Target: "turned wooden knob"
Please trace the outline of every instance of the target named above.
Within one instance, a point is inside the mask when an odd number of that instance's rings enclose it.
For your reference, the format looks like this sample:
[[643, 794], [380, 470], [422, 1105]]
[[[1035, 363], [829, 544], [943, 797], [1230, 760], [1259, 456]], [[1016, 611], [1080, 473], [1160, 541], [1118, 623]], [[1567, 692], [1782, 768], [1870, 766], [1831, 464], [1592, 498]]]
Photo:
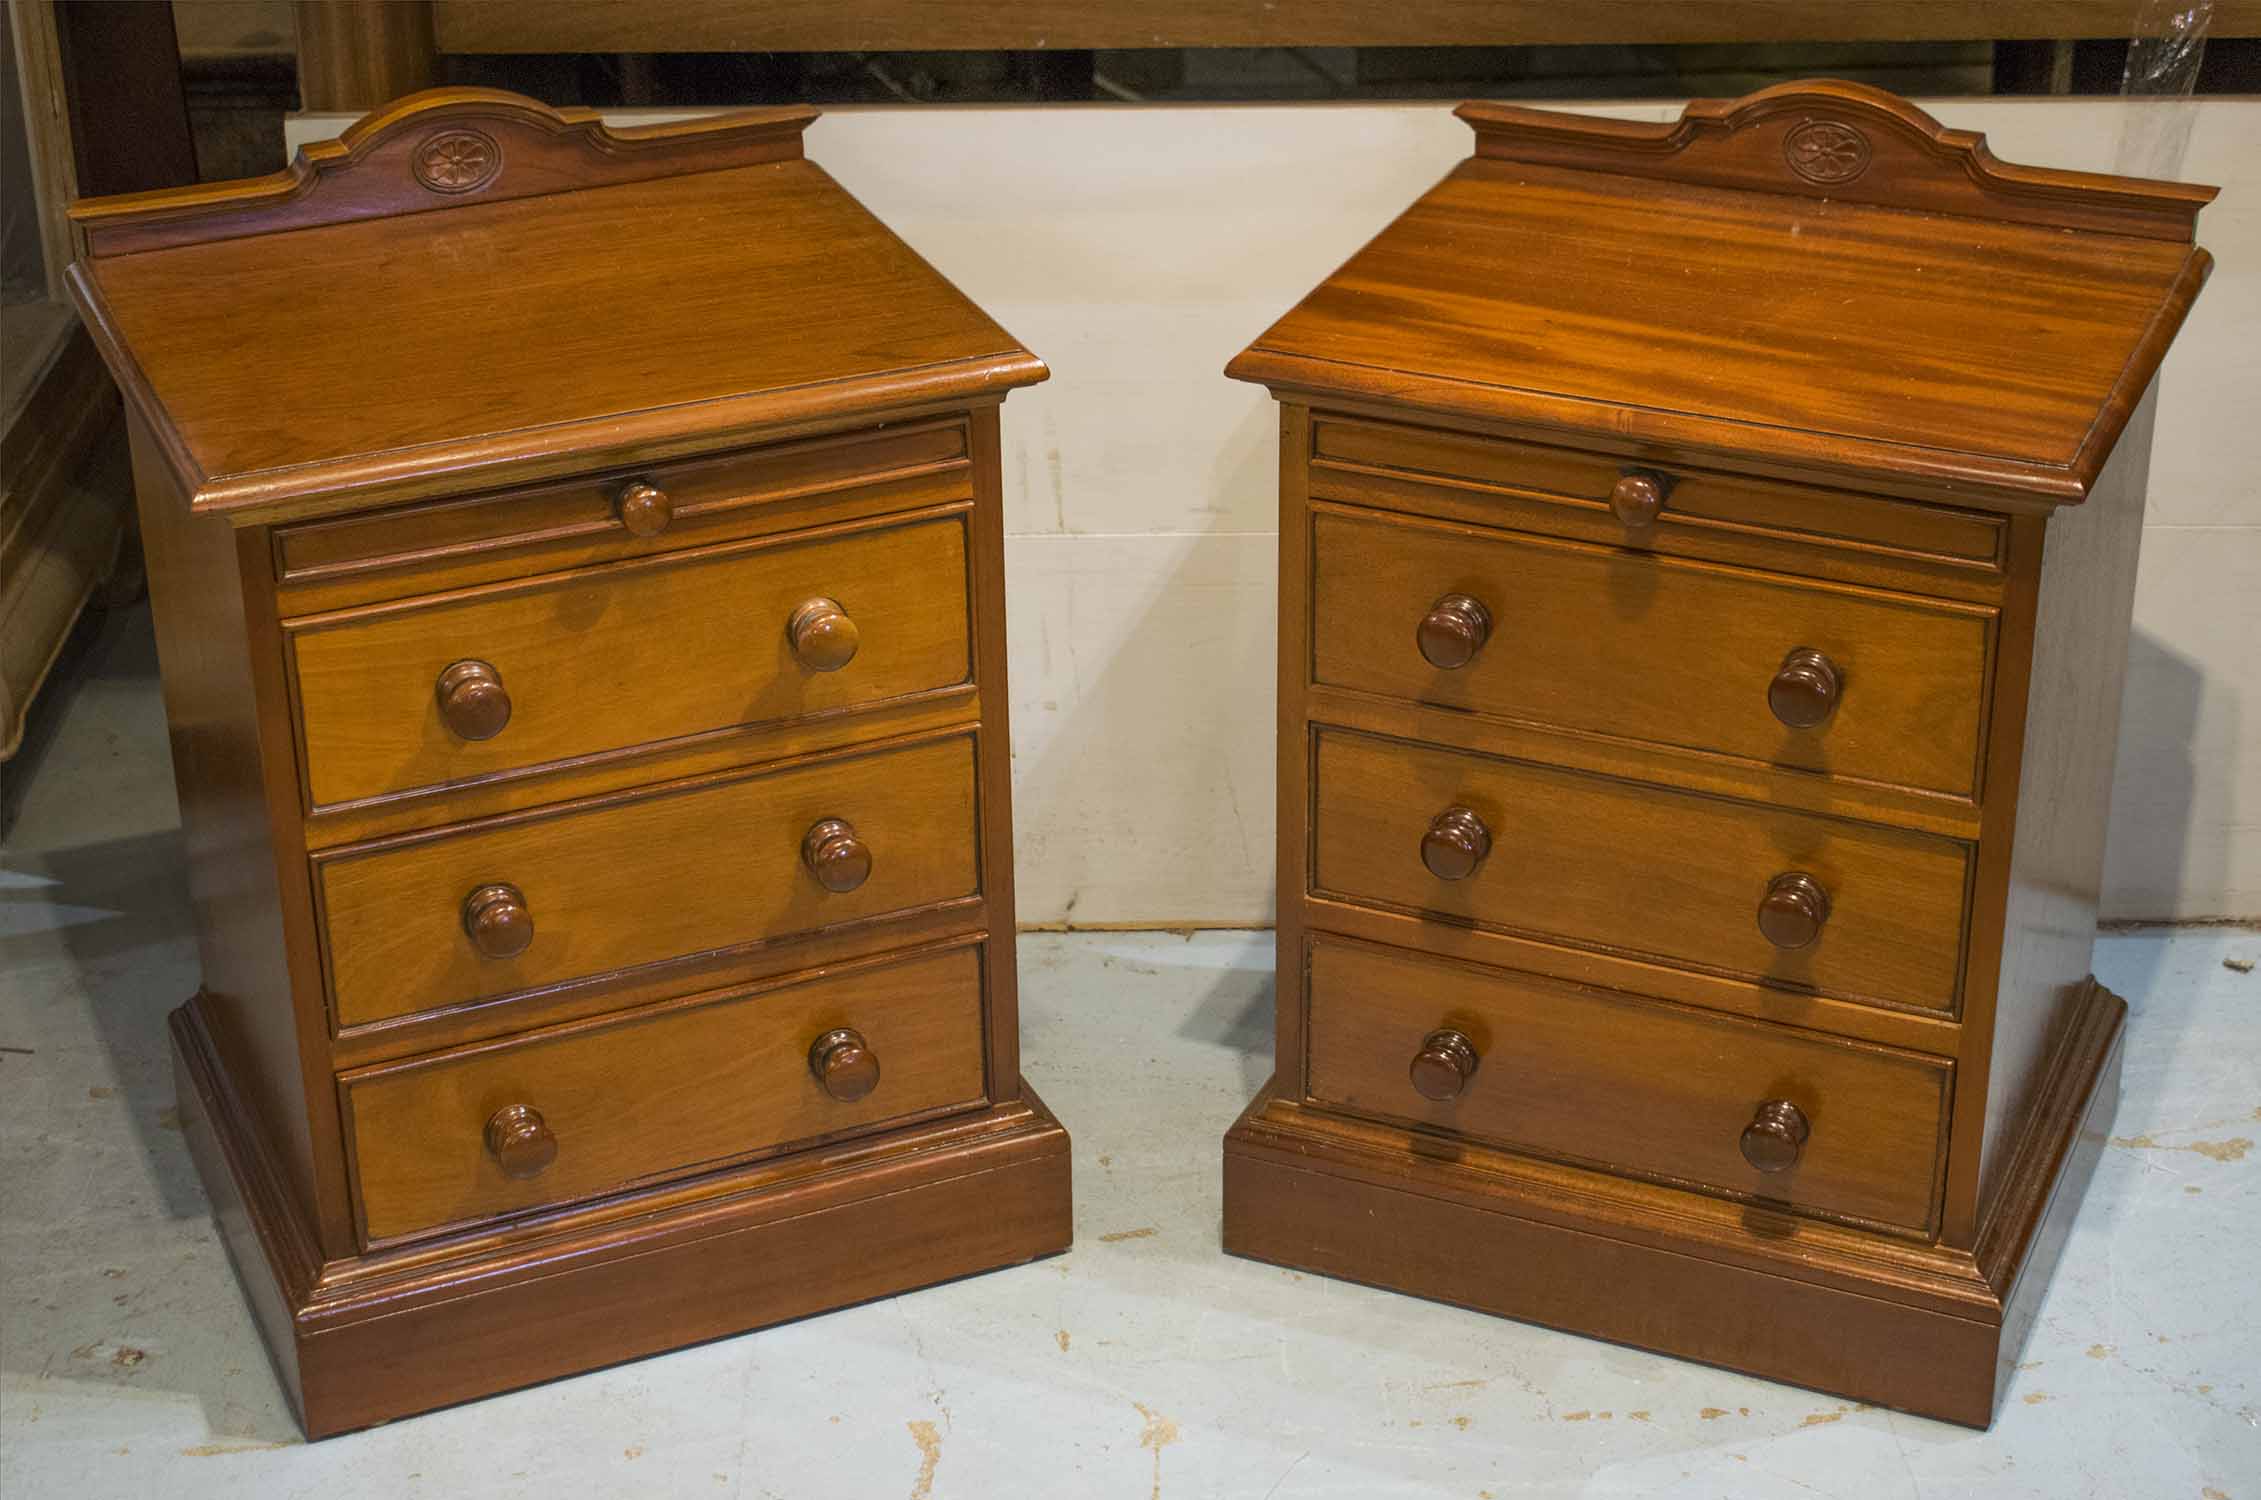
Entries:
[[820, 1035], [810, 1048], [809, 1063], [812, 1073], [829, 1096], [841, 1102], [854, 1102], [867, 1096], [877, 1087], [880, 1077], [880, 1062], [862, 1034], [851, 1028], [837, 1028]]
[[1671, 483], [1665, 476], [1650, 471], [1628, 470], [1617, 479], [1609, 497], [1610, 507], [1621, 523], [1629, 528], [1640, 528], [1653, 524], [1664, 507]]
[[1409, 1076], [1414, 1089], [1425, 1098], [1434, 1102], [1449, 1102], [1461, 1094], [1478, 1065], [1478, 1055], [1470, 1039], [1456, 1029], [1438, 1029], [1428, 1035], [1409, 1065]]
[[533, 918], [522, 892], [508, 883], [491, 883], [476, 888], [463, 900], [462, 923], [475, 948], [486, 958], [499, 960], [516, 957], [529, 947], [534, 935]]
[[855, 890], [867, 881], [872, 869], [872, 853], [848, 821], [841, 819], [824, 819], [813, 825], [805, 835], [802, 853], [804, 862], [824, 888], [836, 894]]
[[525, 1103], [506, 1105], [488, 1119], [484, 1133], [487, 1148], [506, 1174], [515, 1179], [530, 1178], [540, 1173], [553, 1163], [558, 1153], [558, 1142], [539, 1111]]
[[1816, 727], [1830, 717], [1841, 695], [1841, 677], [1835, 665], [1823, 652], [1802, 646], [1787, 653], [1768, 687], [1768, 703], [1776, 718], [1789, 727], [1803, 729]]
[[473, 659], [459, 660], [444, 669], [437, 679], [436, 692], [442, 720], [453, 734], [465, 741], [482, 741], [497, 736], [510, 720], [512, 704], [498, 672], [490, 663]]
[[855, 656], [860, 640], [858, 627], [838, 602], [828, 597], [817, 597], [805, 601], [794, 609], [788, 621], [788, 635], [794, 655], [803, 665], [814, 671], [829, 672], [843, 669]]
[[1489, 831], [1476, 813], [1470, 809], [1456, 806], [1439, 813], [1432, 822], [1421, 843], [1421, 857], [1428, 870], [1440, 880], [1455, 881], [1471, 876], [1491, 850], [1491, 838]]
[[1802, 872], [1786, 872], [1772, 878], [1758, 908], [1757, 919], [1761, 934], [1778, 949], [1793, 950], [1808, 946], [1818, 938], [1830, 912], [1828, 893], [1814, 877]]
[[1752, 1120], [1740, 1134], [1740, 1150], [1750, 1166], [1763, 1173], [1781, 1172], [1795, 1165], [1810, 1134], [1810, 1126], [1806, 1116], [1796, 1105], [1786, 1100], [1774, 1099], [1760, 1104]]
[[1493, 622], [1484, 604], [1470, 596], [1456, 593], [1439, 598], [1417, 626], [1417, 646], [1424, 659], [1438, 669], [1453, 670], [1466, 666], [1487, 642]]
[[632, 534], [639, 537], [650, 537], [662, 533], [671, 522], [673, 513], [672, 499], [662, 488], [644, 481], [633, 481], [622, 488], [616, 502], [616, 514], [622, 525]]

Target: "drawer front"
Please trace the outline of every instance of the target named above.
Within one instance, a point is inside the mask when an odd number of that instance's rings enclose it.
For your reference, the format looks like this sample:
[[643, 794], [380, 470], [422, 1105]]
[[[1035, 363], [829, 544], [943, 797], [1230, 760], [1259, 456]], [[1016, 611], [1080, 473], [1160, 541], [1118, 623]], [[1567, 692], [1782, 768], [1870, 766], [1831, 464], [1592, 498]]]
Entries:
[[[859, 709], [970, 680], [966, 527], [963, 512], [928, 520], [749, 543], [559, 575], [300, 622], [289, 632], [309, 803], [321, 807], [524, 769], [732, 727]], [[832, 600], [856, 631], [856, 648], [845, 664], [821, 669], [815, 644], [798, 651], [788, 629], [801, 604]], [[441, 701], [442, 677], [463, 662], [483, 664], [509, 703], [499, 728], [454, 717]]]
[[[938, 956], [551, 1031], [348, 1076], [341, 1082], [365, 1243], [515, 1212], [576, 1201], [774, 1149], [984, 1102], [982, 987], [978, 950], [969, 947]], [[852, 1030], [878, 1065], [877, 1083], [859, 1097], [837, 1098], [818, 1079], [811, 1046], [840, 1028]], [[836, 1072], [833, 1088], [851, 1094], [855, 1085]]]
[[[1313, 672], [1320, 684], [1816, 772], [1963, 796], [1974, 794], [1994, 611], [1512, 533], [1326, 509], [1313, 514]], [[1820, 651], [1837, 679], [1826, 717], [1810, 728], [1787, 725], [1770, 706], [1774, 683], [1792, 651]], [[1422, 652], [1423, 621], [1452, 595], [1476, 600], [1489, 626], [1464, 666], [1439, 668]]]
[[[1309, 957], [1309, 1096], [1317, 1103], [1444, 1129], [1570, 1162], [1917, 1232], [1932, 1229], [1952, 1069], [1946, 1061], [1618, 993], [1321, 939]], [[1746, 1160], [1742, 1138], [1766, 1105], [1792, 1105], [1807, 1129], [1793, 1163], [1763, 1173]], [[1472, 1064], [1454, 1097], [1434, 1101], [1414, 1086], [1417, 1055], [1430, 1094], [1452, 1086], [1460, 1064], [1440, 1065], [1453, 1049], [1430, 1040], [1441, 1030], [1466, 1040]]]
[[[851, 510], [867, 499], [899, 509], [972, 496], [966, 424], [950, 421], [869, 434], [824, 438], [672, 463], [503, 493], [440, 501], [276, 528], [273, 539], [276, 578], [287, 598], [322, 598], [339, 589], [375, 597], [433, 591], [428, 579], [440, 575], [454, 582], [543, 572], [707, 544], [733, 536], [786, 529], [815, 502], [846, 495]], [[631, 486], [657, 488], [661, 500]], [[624, 496], [641, 502], [623, 511]]]
[[[977, 897], [976, 746], [969, 735], [939, 741], [523, 814], [317, 859], [316, 881], [334, 1017], [340, 1029], [530, 991], [664, 961]], [[840, 819], [869, 858], [868, 875], [854, 889], [834, 890], [821, 883], [804, 851], [814, 828]]]
[[[1958, 841], [1536, 765], [1431, 748], [1341, 731], [1321, 731], [1315, 747], [1314, 892], [1864, 1001], [1951, 1014], [1957, 1009], [1969, 847]], [[1794, 875], [1819, 887], [1823, 909], [1808, 933], [1800, 930], [1803, 889]], [[1762, 904], [1776, 935], [1806, 942], [1782, 948], [1761, 929]], [[1458, 873], [1475, 845], [1485, 846], [1468, 873]], [[1443, 816], [1455, 808], [1473, 816], [1473, 825]]]

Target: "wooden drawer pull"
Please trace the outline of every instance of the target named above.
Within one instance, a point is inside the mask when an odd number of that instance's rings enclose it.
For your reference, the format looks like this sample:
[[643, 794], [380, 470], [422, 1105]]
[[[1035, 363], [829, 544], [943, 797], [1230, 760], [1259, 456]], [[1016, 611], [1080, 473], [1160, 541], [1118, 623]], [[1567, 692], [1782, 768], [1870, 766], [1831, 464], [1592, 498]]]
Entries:
[[809, 1065], [812, 1073], [829, 1097], [844, 1103], [852, 1103], [872, 1094], [880, 1079], [880, 1065], [876, 1055], [860, 1032], [851, 1028], [837, 1028], [820, 1035], [809, 1050]]
[[1758, 908], [1757, 921], [1763, 936], [1778, 949], [1789, 951], [1807, 947], [1819, 937], [1831, 909], [1827, 892], [1815, 878], [1803, 872], [1786, 872], [1773, 877]]
[[1470, 808], [1455, 806], [1438, 813], [1421, 841], [1421, 858], [1429, 872], [1440, 880], [1457, 881], [1471, 876], [1491, 851], [1491, 833], [1477, 814]]
[[488, 1120], [484, 1131], [487, 1149], [510, 1178], [524, 1179], [538, 1175], [556, 1160], [559, 1144], [539, 1111], [527, 1104], [517, 1103], [500, 1108]]
[[1456, 1029], [1438, 1029], [1428, 1035], [1409, 1065], [1409, 1075], [1413, 1088], [1425, 1098], [1434, 1102], [1449, 1102], [1460, 1095], [1478, 1066], [1479, 1057], [1470, 1039]]
[[532, 942], [535, 927], [524, 895], [514, 885], [493, 882], [476, 888], [465, 898], [462, 908], [462, 923], [475, 948], [487, 959], [501, 960], [513, 958], [525, 952]]
[[795, 608], [788, 621], [788, 635], [794, 655], [804, 666], [814, 671], [829, 672], [841, 670], [855, 657], [859, 644], [859, 631], [854, 621], [837, 601], [827, 597], [817, 597], [805, 601]]
[[1610, 507], [1622, 524], [1631, 529], [1645, 528], [1655, 522], [1665, 505], [1671, 486], [1670, 477], [1652, 471], [1627, 470], [1617, 479], [1609, 498]]
[[465, 741], [484, 741], [498, 735], [510, 720], [513, 705], [496, 668], [484, 661], [464, 658], [445, 668], [436, 681], [436, 691], [441, 717], [452, 734]]
[[642, 538], [655, 536], [666, 530], [672, 520], [672, 499], [663, 489], [646, 481], [634, 481], [623, 487], [616, 501], [616, 514], [624, 528], [633, 535]]
[[1740, 1136], [1741, 1153], [1750, 1166], [1763, 1173], [1778, 1173], [1796, 1165], [1811, 1131], [1806, 1115], [1794, 1104], [1787, 1100], [1773, 1099], [1760, 1104], [1750, 1124], [1745, 1127]]
[[1800, 646], [1786, 655], [1768, 687], [1768, 703], [1775, 717], [1786, 726], [1801, 729], [1816, 728], [1831, 716], [1841, 696], [1841, 677], [1835, 664], [1819, 650]]
[[1465, 667], [1486, 644], [1493, 625], [1488, 610], [1480, 601], [1468, 595], [1454, 593], [1439, 598], [1417, 627], [1417, 643], [1420, 653], [1429, 664], [1445, 671]]
[[864, 884], [871, 874], [873, 861], [869, 846], [862, 841], [851, 823], [843, 819], [829, 818], [815, 823], [806, 833], [802, 849], [803, 861], [825, 889], [835, 893], [851, 892]]

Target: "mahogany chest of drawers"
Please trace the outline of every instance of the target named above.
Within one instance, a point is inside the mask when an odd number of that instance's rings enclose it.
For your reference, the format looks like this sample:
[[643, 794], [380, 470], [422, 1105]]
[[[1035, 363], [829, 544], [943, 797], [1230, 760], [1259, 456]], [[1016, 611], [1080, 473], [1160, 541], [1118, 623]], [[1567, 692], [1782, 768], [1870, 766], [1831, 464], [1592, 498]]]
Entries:
[[1020, 1080], [1017, 1047], [998, 449], [999, 402], [1046, 369], [801, 155], [809, 111], [776, 110], [628, 132], [488, 90], [441, 90], [392, 105], [271, 179], [80, 204], [79, 303], [126, 394], [205, 981], [173, 1022], [183, 1118], [255, 1311], [309, 1433], [316, 1436], [1065, 1249], [1070, 1237], [1067, 1137]]
[[1669, 127], [1470, 104], [1477, 151], [1230, 365], [1282, 401], [1277, 1072], [1226, 1139], [1226, 1249], [1973, 1424], [1987, 1424], [2064, 1239], [2114, 1106], [2124, 1005], [2090, 975], [2105, 818], [2140, 533], [2155, 373], [2210, 264], [2191, 238], [2209, 189], [2008, 166], [1889, 94], [1823, 82], [1694, 106]]

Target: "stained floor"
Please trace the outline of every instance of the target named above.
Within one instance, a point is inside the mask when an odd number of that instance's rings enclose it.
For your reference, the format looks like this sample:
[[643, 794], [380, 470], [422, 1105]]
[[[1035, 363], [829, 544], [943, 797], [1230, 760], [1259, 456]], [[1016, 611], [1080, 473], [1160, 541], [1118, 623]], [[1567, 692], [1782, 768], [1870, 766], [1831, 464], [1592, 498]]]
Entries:
[[214, 1233], [176, 1125], [161, 1018], [196, 982], [160, 705], [144, 622], [130, 613], [95, 634], [6, 793], [16, 811], [0, 881], [0, 1496], [197, 1497], [734, 1496], [830, 1500], [1226, 1497], [1272, 1500], [1432, 1496], [2037, 1497], [2261, 1498], [2261, 971], [2261, 934], [2213, 929], [2108, 937], [2097, 969], [2135, 1008], [2116, 1132], [1996, 1427], [1983, 1434], [1227, 1257], [1218, 1253], [1218, 1137], [1269, 1068], [1270, 935], [1262, 933], [1031, 936], [1022, 948], [1026, 1071], [1074, 1132], [1078, 1244], [1067, 1256], [309, 1446], [300, 1441]]

